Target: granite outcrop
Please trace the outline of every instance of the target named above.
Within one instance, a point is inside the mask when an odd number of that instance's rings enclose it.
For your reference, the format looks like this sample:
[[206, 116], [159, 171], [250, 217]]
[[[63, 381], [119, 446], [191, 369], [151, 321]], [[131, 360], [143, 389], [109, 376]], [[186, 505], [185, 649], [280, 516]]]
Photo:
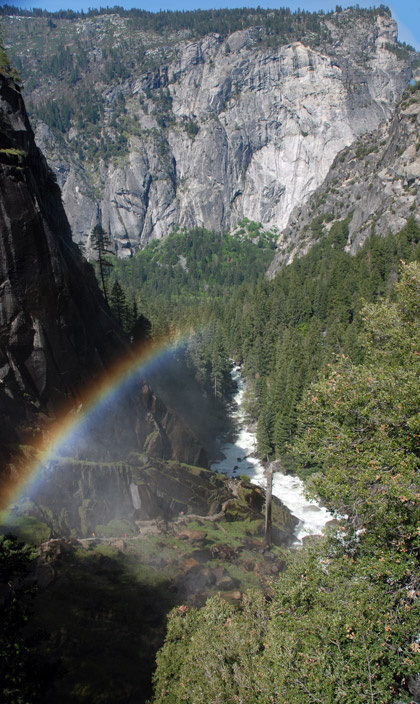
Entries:
[[288, 225], [280, 234], [274, 259], [268, 270], [268, 277], [272, 278], [281, 267], [291, 262], [295, 257], [303, 255], [322, 237], [327, 235], [338, 221], [345, 221], [348, 233], [345, 249], [354, 254], [372, 234], [379, 235], [395, 234], [405, 227], [410, 218], [416, 218], [420, 208], [420, 152], [419, 137], [420, 115], [420, 83], [416, 82], [406, 91], [389, 120], [381, 124], [379, 128], [359, 138], [355, 143], [338, 154], [324, 182], [304, 204], [300, 204], [292, 211]]

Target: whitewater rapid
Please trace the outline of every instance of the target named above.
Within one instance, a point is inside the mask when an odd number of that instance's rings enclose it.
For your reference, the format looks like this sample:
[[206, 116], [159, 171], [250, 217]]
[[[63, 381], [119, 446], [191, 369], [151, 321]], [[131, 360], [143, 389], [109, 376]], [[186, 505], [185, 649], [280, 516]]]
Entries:
[[[232, 378], [237, 384], [237, 391], [233, 400], [233, 410], [231, 415], [237, 434], [235, 441], [228, 441], [221, 444], [220, 450], [224, 457], [211, 465], [211, 469], [225, 474], [230, 477], [238, 477], [242, 474], [249, 476], [252, 482], [265, 488], [266, 484], [266, 479], [264, 475], [264, 467], [256, 454], [256, 431], [247, 425], [243, 403], [246, 386], [241, 374], [240, 366], [236, 366], [231, 370]], [[333, 517], [324, 507], [320, 507], [315, 501], [310, 501], [305, 497], [303, 482], [296, 476], [275, 472], [273, 476], [273, 495], [280, 499], [283, 503], [299, 521], [295, 531], [296, 539], [300, 542], [304, 536], [320, 534], [323, 528]]]

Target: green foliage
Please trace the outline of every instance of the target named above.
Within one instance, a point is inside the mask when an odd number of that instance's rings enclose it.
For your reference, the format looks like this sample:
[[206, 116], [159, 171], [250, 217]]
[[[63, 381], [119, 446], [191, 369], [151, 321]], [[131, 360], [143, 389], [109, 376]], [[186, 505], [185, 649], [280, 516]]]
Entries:
[[106, 51], [106, 60], [104, 70], [106, 83], [117, 82], [121, 82], [129, 78], [130, 72], [128, 67], [121, 58], [121, 51], [115, 48], [111, 47]]
[[9, 57], [8, 56], [2, 44], [0, 46], [0, 71], [5, 72], [9, 71], [10, 67]]
[[[209, 307], [213, 309], [213, 301], [227, 296], [245, 280], [252, 283], [262, 277], [272, 257], [272, 236], [267, 236], [260, 247], [249, 238], [239, 239], [230, 235], [213, 233], [202, 228], [177, 231], [161, 242], [154, 241], [130, 259], [115, 261], [110, 281], [118, 279], [128, 299], [137, 299], [138, 308], [151, 321], [155, 335], [167, 331], [174, 324], [181, 327], [185, 323], [190, 325], [208, 321], [212, 317], [217, 317], [217, 309], [209, 313]], [[264, 235], [258, 230], [258, 243]]]
[[299, 413], [301, 436], [295, 447], [301, 466], [315, 472], [311, 484], [327, 505], [348, 516], [351, 524], [357, 529], [362, 527], [386, 544], [411, 547], [420, 545], [417, 530], [420, 514], [417, 478], [420, 455], [418, 409], [420, 395], [419, 370], [420, 329], [419, 324], [420, 266], [415, 263], [403, 267], [402, 281], [396, 287], [397, 297], [396, 301], [367, 306], [363, 311], [365, 359], [364, 364], [356, 364], [344, 356], [319, 382], [312, 386], [305, 397]]
[[[355, 560], [344, 553], [330, 559], [323, 544], [322, 549], [302, 551], [291, 560], [288, 571], [280, 576], [271, 599], [267, 601], [261, 593], [249, 593], [238, 609], [218, 597], [209, 600], [203, 610], [179, 609], [171, 613], [165, 645], [158, 654], [155, 678], [155, 702], [171, 704], [206, 704], [213, 702], [252, 704], [299, 704], [303, 701], [321, 701], [331, 704], [340, 701], [363, 704], [367, 701], [393, 702], [406, 688], [407, 677], [420, 665], [419, 650], [415, 638], [419, 608], [412, 589], [418, 582], [408, 574], [414, 562], [406, 557], [395, 563], [396, 555], [390, 554], [380, 562], [371, 564], [365, 557]], [[404, 608], [404, 620], [399, 616]]]
[[[113, 158], [126, 154], [127, 141], [125, 107], [122, 93], [117, 94], [113, 104], [112, 116], [108, 129], [104, 129], [104, 107], [101, 95], [90, 84], [66, 91], [55, 100], [48, 99], [43, 102], [37, 103], [36, 107], [29, 104], [28, 110], [32, 118], [42, 120], [54, 131], [58, 139], [63, 139], [72, 126], [77, 129], [70, 146], [78, 155], [81, 160], [96, 161], [101, 158], [106, 162]], [[134, 124], [130, 129], [135, 132]]]
[[[56, 20], [68, 20], [72, 22], [77, 19], [115, 14], [128, 19], [131, 31], [153, 32], [165, 36], [174, 32], [187, 31], [193, 36], [198, 37], [211, 33], [218, 33], [224, 37], [233, 32], [255, 26], [264, 26], [272, 43], [287, 43], [305, 38], [307, 42], [318, 42], [324, 38], [325, 29], [322, 24], [323, 17], [334, 19], [333, 13], [313, 13], [299, 10], [294, 12], [286, 8], [265, 10], [261, 8], [242, 8], [184, 11], [168, 11], [150, 12], [138, 9], [127, 10], [117, 6], [110, 8], [91, 9], [87, 12], [78, 13], [71, 10], [63, 10], [53, 13], [40, 9], [30, 10], [5, 5], [0, 8], [0, 14], [9, 15], [17, 14], [37, 18], [52, 18]], [[388, 14], [388, 9], [382, 6], [377, 9], [366, 10], [357, 8], [353, 10], [353, 16], [374, 17], [379, 14]]]
[[322, 214], [317, 216], [312, 220], [311, 225], [311, 230], [315, 237], [319, 238], [323, 236], [324, 232], [323, 224], [324, 220], [324, 215]]
[[[272, 282], [260, 282], [254, 287], [243, 284], [219, 310], [225, 329], [225, 337], [230, 356], [243, 362], [248, 381], [254, 419], [259, 419], [258, 437], [262, 454], [284, 456], [296, 430], [298, 402], [320, 368], [329, 362], [333, 354], [352, 353], [356, 361], [362, 359], [365, 351], [358, 338], [362, 322], [360, 314], [364, 301], [374, 301], [388, 292], [397, 278], [397, 264], [400, 259], [407, 261], [418, 258], [419, 253], [420, 229], [414, 218], [410, 218], [406, 226], [398, 235], [381, 238], [373, 236], [354, 257], [342, 251], [347, 240], [349, 219], [333, 222], [328, 234], [303, 257], [282, 270]], [[315, 228], [324, 228], [329, 217], [320, 216], [314, 223]]]
[[198, 331], [187, 343], [187, 356], [195, 372], [196, 377], [207, 396], [213, 396], [220, 399], [227, 398], [232, 390], [232, 383], [230, 373], [230, 363], [222, 329], [216, 320], [212, 320], [204, 329]]
[[174, 116], [172, 112], [172, 99], [168, 87], [165, 91], [161, 89], [157, 92], [151, 93], [150, 96], [154, 106], [152, 112], [156, 117], [158, 125], [163, 129], [169, 126], [175, 122]]
[[110, 537], [124, 537], [136, 535], [138, 532], [136, 526], [129, 521], [124, 519], [113, 519], [106, 525], [96, 525], [95, 529], [95, 533], [97, 536]]
[[12, 514], [8, 517], [6, 525], [0, 525], [0, 531], [13, 533], [20, 540], [32, 545], [38, 545], [46, 540], [50, 537], [51, 533], [50, 529], [46, 523], [31, 515], [26, 515], [25, 504], [19, 507], [19, 513], [16, 515]]
[[74, 113], [74, 109], [71, 103], [64, 99], [58, 103], [54, 101], [49, 101], [39, 106], [37, 110], [37, 116], [50, 127], [57, 130], [62, 133], [64, 133], [71, 127], [71, 119]]
[[356, 158], [361, 159], [362, 159], [372, 153], [377, 152], [378, 152], [378, 145], [374, 142], [372, 143], [368, 143], [360, 145], [356, 150], [355, 155], [356, 153]]
[[264, 380], [261, 386], [261, 407], [258, 420], [257, 433], [257, 447], [259, 455], [266, 460], [273, 454], [274, 450], [273, 440], [275, 419], [275, 411], [273, 405], [273, 400], [268, 390], [266, 382]]
[[294, 449], [302, 464], [318, 470], [311, 478], [312, 491], [332, 510], [347, 516], [338, 530], [321, 540], [317, 545], [290, 556], [288, 570], [279, 576], [268, 601], [259, 593], [249, 593], [239, 607], [233, 607], [218, 597], [209, 600], [203, 610], [179, 609], [170, 615], [166, 641], [158, 655], [155, 679], [155, 702], [173, 704], [206, 704], [210, 702], [241, 702], [245, 704], [300, 704], [305, 700], [335, 704], [338, 700], [353, 703], [407, 701], [410, 677], [416, 677], [420, 666], [420, 647], [418, 639], [420, 573], [418, 565], [420, 509], [419, 477], [420, 323], [420, 264], [403, 265], [401, 282], [396, 286], [396, 300], [366, 306], [363, 311], [364, 329], [361, 335], [365, 353], [364, 364], [355, 364], [344, 356], [307, 392], [300, 408], [300, 437]]
[[72, 73], [74, 66], [74, 60], [73, 55], [68, 46], [64, 47], [60, 46], [57, 52], [51, 56], [45, 58], [42, 68], [45, 73], [54, 77], [57, 78], [63, 73]]
[[4, 148], [0, 149], [0, 159], [2, 156], [7, 159], [10, 157], [16, 159], [18, 164], [22, 164], [24, 160], [26, 155], [23, 150], [11, 147], [12, 148]]
[[187, 134], [192, 138], [194, 138], [197, 134], [198, 133], [200, 128], [198, 124], [193, 120], [189, 120], [184, 124], [184, 128]]
[[126, 295], [118, 280], [115, 280], [111, 292], [109, 301], [110, 307], [121, 327], [129, 335], [134, 322], [130, 313], [127, 303]]
[[264, 226], [259, 222], [252, 221], [245, 217], [239, 221], [236, 229], [233, 234], [242, 241], [248, 239], [262, 248], [267, 248], [275, 249], [278, 235], [277, 231], [268, 230], [264, 229]]
[[8, 54], [5, 49], [3, 45], [3, 34], [1, 26], [0, 29], [0, 72], [9, 77], [19, 86], [22, 82], [21, 77], [18, 70], [11, 66]]
[[[181, 702], [194, 702], [198, 704], [213, 702], [252, 702], [257, 700], [252, 697], [253, 682], [258, 675], [256, 666], [266, 620], [263, 613], [264, 606], [262, 595], [255, 594], [256, 602], [250, 605], [251, 615], [245, 606], [243, 611], [238, 611], [219, 597], [210, 598], [204, 610], [188, 609], [184, 611], [179, 610], [172, 613], [169, 620], [166, 642], [157, 659], [158, 666], [155, 678], [156, 701], [174, 704]], [[254, 647], [246, 637], [248, 633], [247, 616], [250, 615], [255, 629]]]
[[328, 236], [328, 241], [334, 247], [343, 249], [347, 243], [348, 239], [349, 231], [349, 224], [351, 220], [351, 216], [344, 220], [339, 220], [334, 222], [329, 231]]
[[395, 54], [397, 58], [403, 61], [407, 60], [413, 52], [413, 47], [405, 43], [406, 42], [400, 43], [390, 43], [385, 43], [385, 48], [389, 51]]

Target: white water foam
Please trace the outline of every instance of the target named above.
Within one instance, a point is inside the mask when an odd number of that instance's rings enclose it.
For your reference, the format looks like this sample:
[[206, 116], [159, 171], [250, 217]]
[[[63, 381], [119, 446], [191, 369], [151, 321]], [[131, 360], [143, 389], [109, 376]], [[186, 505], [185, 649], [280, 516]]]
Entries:
[[[249, 476], [252, 482], [265, 488], [266, 484], [266, 479], [264, 475], [264, 467], [256, 455], [256, 433], [252, 427], [247, 427], [243, 403], [245, 391], [245, 383], [241, 375], [240, 366], [235, 366], [232, 371], [232, 378], [237, 384], [238, 390], [234, 397], [232, 417], [237, 430], [237, 436], [234, 442], [227, 442], [221, 445], [221, 451], [224, 457], [211, 465], [211, 469], [225, 474], [230, 477], [237, 477], [241, 474]], [[280, 499], [284, 504], [299, 521], [295, 534], [298, 541], [308, 535], [321, 534], [323, 527], [334, 517], [325, 508], [318, 506], [315, 501], [310, 501], [305, 497], [303, 482], [296, 476], [275, 472], [273, 476], [273, 495]]]

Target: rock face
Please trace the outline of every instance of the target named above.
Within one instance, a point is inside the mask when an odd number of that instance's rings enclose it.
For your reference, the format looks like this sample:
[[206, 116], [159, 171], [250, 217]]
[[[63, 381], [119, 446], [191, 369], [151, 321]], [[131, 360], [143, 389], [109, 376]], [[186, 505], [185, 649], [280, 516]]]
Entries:
[[418, 138], [420, 123], [420, 84], [412, 86], [404, 95], [390, 119], [376, 130], [365, 135], [337, 156], [324, 182], [305, 204], [296, 207], [291, 214], [288, 227], [281, 232], [275, 257], [267, 274], [271, 279], [280, 267], [305, 253], [320, 237], [327, 234], [338, 220], [348, 220], [348, 230], [347, 251], [355, 253], [372, 233], [381, 234], [396, 233], [404, 227], [410, 217], [417, 216], [420, 205], [420, 155]]
[[[129, 354], [128, 345], [99, 290], [92, 268], [82, 257], [72, 241], [70, 229], [61, 201], [59, 187], [35, 143], [20, 93], [11, 79], [0, 73], [0, 276], [0, 447], [3, 461], [7, 455], [6, 446], [18, 442], [33, 442], [43, 418], [56, 416], [65, 404], [72, 406], [80, 402], [82, 391], [110, 368], [116, 357]], [[120, 459], [131, 451], [146, 448], [149, 453], [164, 458], [173, 458], [193, 464], [206, 465], [207, 459], [203, 448], [184, 422], [160, 400], [146, 380], [138, 380], [132, 392], [107, 414], [101, 415], [101, 423], [69, 449], [83, 459]]]
[[0, 299], [0, 374], [2, 389], [6, 389], [10, 397], [27, 396], [39, 410], [55, 409], [70, 396], [75, 397], [81, 386], [94, 376], [101, 373], [115, 355], [127, 349], [127, 345], [100, 293], [91, 267], [84, 262], [72, 241], [70, 228], [62, 204], [55, 178], [35, 144], [20, 93], [12, 81], [0, 75], [0, 244], [1, 248], [0, 269], [1, 278]]
[[[239, 482], [237, 496], [232, 491], [232, 482], [222, 475], [206, 469], [183, 464], [176, 461], [168, 461], [133, 452], [125, 463], [84, 462], [67, 459], [54, 459], [44, 467], [37, 483], [15, 514], [30, 517], [46, 524], [52, 535], [90, 537], [93, 533], [98, 537], [121, 537], [121, 525], [112, 524], [116, 521], [126, 521], [132, 536], [141, 533], [145, 525], [154, 520], [159, 524], [172, 521], [179, 540], [184, 540], [197, 547], [203, 547], [206, 537], [206, 528], [238, 522], [238, 531], [244, 531], [245, 542], [260, 550], [264, 545], [264, 492], [258, 487]], [[295, 541], [294, 531], [299, 520], [276, 498], [273, 503], [273, 544], [282, 547], [290, 545]], [[205, 559], [232, 559], [234, 551], [224, 555], [225, 549], [220, 545]], [[196, 531], [184, 526], [192, 520], [199, 521], [200, 529]]]
[[225, 479], [208, 470], [179, 463], [132, 453], [128, 463], [87, 463], [64, 459], [51, 462], [44, 470], [36, 489], [32, 490], [29, 503], [25, 509], [38, 519], [47, 523], [53, 534], [68, 536], [73, 532], [78, 536], [90, 537], [93, 532], [97, 532], [97, 525], [108, 525], [111, 521], [126, 520], [134, 524], [134, 520], [147, 521], [155, 519], [175, 520], [181, 511], [185, 514], [194, 513], [206, 516], [212, 508], [218, 509], [230, 495]]
[[[344, 11], [321, 18], [323, 40], [315, 42], [310, 34], [286, 45], [271, 46], [265, 27], [249, 28], [224, 37], [213, 33], [191, 42], [175, 34], [169, 57], [151, 71], [108, 83], [98, 82], [95, 93], [104, 111], [96, 126], [98, 156], [92, 164], [81, 161], [74, 149], [79, 134], [74, 120], [60, 137], [38, 119], [37, 138], [56, 174], [63, 193], [63, 201], [76, 241], [84, 241], [89, 248], [89, 233], [98, 220], [113, 239], [119, 256], [127, 256], [153, 239], [164, 237], [178, 226], [202, 225], [217, 231], [232, 229], [244, 216], [283, 231], [294, 207], [305, 200], [322, 183], [337, 153], [361, 135], [374, 130], [391, 112], [412, 74], [410, 51], [398, 52], [395, 23], [388, 14]], [[126, 146], [120, 158], [103, 159], [98, 145], [112, 129], [119, 100], [124, 102]], [[90, 50], [99, 59], [103, 27], [99, 18], [90, 24]], [[129, 41], [123, 18], [109, 15], [106, 20], [119, 32], [120, 44]], [[159, 48], [150, 48], [145, 54], [159, 64]], [[78, 20], [78, 32], [83, 34], [87, 20]], [[40, 102], [39, 90], [32, 89], [34, 102]], [[144, 46], [152, 40], [143, 32], [141, 39]]]

